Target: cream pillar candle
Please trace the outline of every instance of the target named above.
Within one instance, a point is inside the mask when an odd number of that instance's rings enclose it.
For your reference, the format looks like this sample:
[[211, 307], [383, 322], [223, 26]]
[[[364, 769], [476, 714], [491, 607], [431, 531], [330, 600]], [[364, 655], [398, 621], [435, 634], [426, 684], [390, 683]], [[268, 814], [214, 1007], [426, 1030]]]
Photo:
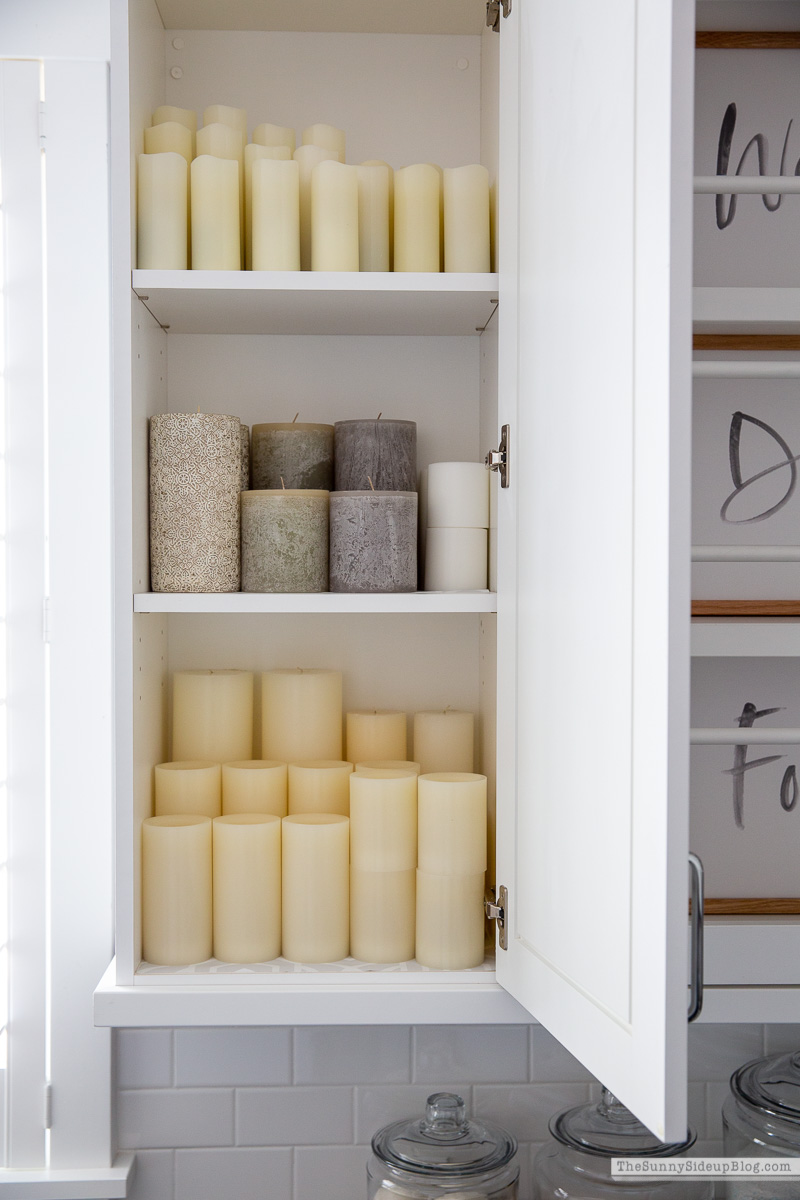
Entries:
[[337, 961], [347, 957], [349, 949], [349, 821], [347, 817], [330, 814], [312, 813], [285, 817], [282, 825], [282, 955], [289, 960], [308, 963]]
[[361, 961], [380, 963], [404, 962], [415, 958], [415, 903], [416, 883], [414, 870], [396, 871], [370, 871], [352, 867], [350, 877], [350, 954]]
[[355, 763], [355, 772], [362, 772], [366, 770], [404, 770], [412, 771], [417, 777], [420, 773], [420, 764], [409, 760], [366, 760], [364, 761]]
[[470, 712], [447, 709], [440, 711], [424, 711], [415, 713], [413, 720], [413, 747], [414, 759], [420, 763], [422, 773], [442, 771], [472, 772], [474, 767], [474, 715]]
[[221, 775], [219, 763], [202, 760], [189, 760], [159, 764], [154, 767], [154, 804], [156, 816], [185, 814], [201, 815], [213, 818], [221, 814]]
[[197, 132], [198, 121], [196, 111], [169, 105], [158, 106], [153, 113], [151, 122], [153, 126], [167, 122], [177, 122], [183, 125], [193, 133]]
[[340, 162], [344, 164], [346, 160], [346, 139], [344, 131], [328, 124], [313, 124], [302, 131], [302, 145], [313, 145], [327, 150], [335, 154]]
[[287, 763], [270, 760], [243, 760], [222, 763], [222, 812], [225, 816], [246, 813], [271, 814], [280, 817], [287, 815]]
[[484, 528], [434, 528], [429, 525], [426, 531], [425, 554], [424, 589], [430, 591], [457, 591], [486, 590], [488, 583], [488, 531]]
[[241, 670], [187, 670], [175, 672], [173, 678], [172, 755], [174, 760], [201, 758], [221, 763], [252, 758], [253, 730], [253, 673]]
[[192, 270], [237, 270], [241, 268], [240, 210], [239, 197], [239, 165], [233, 160], [204, 154], [195, 158], [191, 165], [192, 257]]
[[213, 823], [213, 956], [225, 962], [243, 963], [262, 962], [277, 958], [281, 951], [281, 820], [278, 816], [248, 813], [218, 817]]
[[206, 961], [212, 955], [212, 822], [209, 817], [188, 815], [147, 817], [142, 824], [142, 953], [145, 961], [158, 965], [183, 965]]
[[490, 272], [490, 195], [488, 170], [480, 165], [470, 165], [457, 168], [444, 168], [443, 178], [444, 232], [444, 271], [449, 272]]
[[266, 147], [284, 147], [288, 149], [290, 158], [294, 153], [296, 146], [296, 140], [294, 128], [284, 127], [268, 123], [262, 123], [255, 127], [253, 134], [253, 142]]
[[444, 272], [444, 213], [443, 190], [444, 170], [439, 164], [429, 164], [436, 170], [439, 178], [439, 271]]
[[288, 809], [290, 815], [306, 813], [333, 813], [349, 817], [350, 809], [350, 781], [353, 770], [352, 762], [322, 759], [288, 763]]
[[[253, 165], [260, 160], [268, 160], [291, 161], [291, 154], [286, 146], [262, 146], [254, 143], [250, 143], [244, 146], [245, 213], [245, 264], [247, 269], [252, 269], [252, 218], [253, 214], [252, 193], [252, 177]], [[299, 226], [299, 195], [298, 198], [298, 214], [297, 221]]]
[[485, 877], [482, 872], [469, 876], [441, 876], [418, 870], [416, 900], [416, 959], [422, 965], [433, 969], [456, 970], [480, 966], [484, 959], [484, 899]]
[[264, 757], [289, 762], [324, 758], [342, 761], [342, 675], [339, 671], [299, 668], [270, 670], [262, 674], [262, 753]]
[[405, 759], [407, 754], [407, 718], [404, 712], [385, 710], [354, 711], [346, 714], [346, 756], [351, 762], [373, 759]]
[[172, 151], [163, 153], [138, 155], [137, 210], [137, 264], [140, 269], [188, 269], [188, 168], [183, 156]]
[[385, 167], [388, 173], [389, 197], [389, 255], [390, 261], [389, 270], [393, 270], [394, 232], [394, 171], [390, 164], [382, 160], [365, 160], [361, 165], [365, 167]]
[[359, 270], [364, 271], [390, 271], [390, 199], [391, 189], [390, 170], [387, 166], [363, 164], [357, 167], [358, 195]]
[[350, 776], [351, 865], [361, 870], [391, 872], [413, 870], [417, 864], [417, 774], [411, 769], [386, 770], [363, 768]]
[[234, 127], [222, 122], [217, 122], [200, 128], [196, 136], [197, 155], [210, 155], [222, 159], [237, 161], [239, 174], [238, 187], [239, 212], [240, 253], [243, 261], [244, 247], [245, 212], [244, 148], [247, 136]]
[[304, 145], [296, 149], [293, 158], [299, 165], [301, 270], [312, 270], [312, 173], [315, 166], [324, 161], [338, 161], [335, 153], [317, 146]]
[[216, 104], [206, 107], [203, 114], [203, 123], [205, 127], [219, 123], [227, 125], [241, 133], [246, 143], [247, 137], [247, 113], [245, 109]]
[[394, 270], [405, 272], [438, 272], [440, 268], [440, 180], [437, 168], [429, 164], [418, 164], [397, 170], [394, 176]]
[[490, 474], [483, 463], [473, 462], [440, 462], [430, 464], [427, 471], [427, 494], [426, 499], [428, 527], [449, 528], [457, 527], [479, 529], [489, 527], [489, 484]]
[[180, 154], [189, 165], [193, 158], [193, 135], [183, 124], [176, 122], [165, 122], [144, 130], [144, 153], [151, 154], [173, 152]]
[[487, 869], [487, 781], [485, 776], [464, 772], [438, 772], [420, 775], [418, 781], [418, 868], [433, 875], [474, 875]]
[[296, 162], [261, 159], [253, 163], [252, 182], [251, 264], [252, 270], [300, 270], [299, 166]]
[[311, 187], [311, 237], [312, 271], [359, 271], [359, 227], [358, 168], [338, 162], [324, 161], [313, 167]]

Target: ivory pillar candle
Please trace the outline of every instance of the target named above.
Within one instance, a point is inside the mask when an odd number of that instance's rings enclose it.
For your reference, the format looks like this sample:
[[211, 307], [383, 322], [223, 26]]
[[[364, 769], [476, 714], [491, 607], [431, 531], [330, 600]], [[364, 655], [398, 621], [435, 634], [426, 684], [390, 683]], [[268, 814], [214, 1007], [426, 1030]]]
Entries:
[[382, 710], [349, 712], [346, 715], [346, 749], [347, 757], [352, 763], [361, 760], [384, 758], [389, 759], [405, 759], [407, 752], [407, 718], [405, 712]]
[[427, 523], [428, 527], [451, 528], [455, 527], [484, 529], [489, 527], [489, 473], [482, 462], [442, 462], [429, 464], [427, 475]]
[[212, 955], [212, 822], [209, 817], [188, 815], [147, 817], [142, 824], [142, 954], [145, 961], [159, 965], [183, 965], [206, 961]]
[[359, 201], [358, 168], [326, 160], [313, 167], [311, 186], [311, 233], [312, 271], [359, 271]]
[[355, 772], [363, 772], [367, 770], [407, 770], [418, 776], [420, 773], [420, 764], [409, 760], [366, 760], [364, 761], [355, 763]]
[[212, 105], [205, 108], [203, 115], [203, 123], [205, 127], [219, 123], [224, 124], [240, 132], [245, 143], [247, 139], [247, 113], [245, 109], [222, 105]]
[[339, 162], [344, 164], [346, 159], [345, 145], [346, 141], [345, 132], [331, 125], [323, 124], [313, 124], [302, 131], [302, 145], [313, 145], [324, 149], [335, 154]]
[[435, 528], [428, 526], [426, 533], [425, 556], [425, 591], [455, 591], [486, 590], [488, 581], [488, 530], [483, 528]]
[[389, 259], [390, 261], [389, 270], [393, 270], [394, 232], [394, 171], [390, 164], [382, 160], [365, 160], [361, 165], [365, 167], [385, 167], [388, 174], [389, 200]]
[[196, 111], [169, 105], [158, 106], [153, 113], [151, 122], [153, 126], [167, 122], [176, 122], [182, 124], [193, 134], [197, 132], [198, 121]]
[[243, 760], [222, 763], [222, 813], [227, 816], [245, 813], [268, 814], [281, 817], [287, 815], [287, 763], [270, 760]]
[[175, 672], [173, 678], [172, 759], [204, 758], [220, 763], [252, 758], [253, 724], [253, 673], [239, 670], [188, 670]]
[[213, 823], [213, 951], [216, 958], [226, 962], [245, 963], [268, 961], [279, 956], [281, 951], [281, 820], [278, 816], [248, 813], [218, 817]]
[[420, 763], [422, 773], [445, 771], [472, 772], [474, 767], [474, 715], [470, 712], [447, 709], [440, 711], [424, 711], [415, 713], [413, 720], [413, 751], [415, 760]]
[[336, 421], [334, 428], [335, 491], [353, 491], [362, 490], [415, 492], [417, 484], [417, 427], [414, 421], [374, 419]]
[[330, 814], [310, 813], [283, 818], [282, 839], [282, 955], [292, 961], [309, 963], [337, 961], [348, 956], [349, 946], [349, 821], [347, 817]]
[[396, 170], [394, 177], [394, 271], [438, 272], [440, 268], [440, 178], [437, 168], [429, 164], [419, 164]]
[[412, 871], [417, 865], [417, 775], [410, 769], [386, 770], [363, 768], [349, 777], [351, 834], [351, 865], [363, 871]]
[[359, 270], [364, 271], [390, 271], [390, 168], [382, 165], [369, 165], [363, 164], [357, 167], [358, 196]]
[[444, 271], [449, 272], [490, 272], [490, 195], [488, 170], [479, 164], [455, 168], [445, 168], [443, 176], [444, 234]]
[[144, 154], [152, 154], [168, 152], [174, 152], [180, 154], [189, 165], [193, 158], [193, 134], [183, 124], [176, 122], [166, 122], [144, 129]]
[[341, 760], [322, 760], [306, 760], [288, 764], [288, 810], [290, 815], [305, 813], [334, 813], [344, 816], [350, 816], [350, 780], [353, 770], [352, 763]]
[[330, 494], [330, 591], [335, 592], [368, 593], [373, 592], [411, 592], [417, 590], [417, 492], [385, 491], [337, 491]]
[[329, 536], [328, 491], [279, 489], [270, 491], [252, 490], [241, 494], [242, 544], [242, 592], [296, 593], [322, 592], [328, 590], [328, 542]]
[[421, 871], [436, 875], [474, 875], [487, 869], [487, 781], [485, 776], [463, 772], [438, 772], [420, 775], [418, 781], [418, 866]]
[[[245, 261], [248, 269], [282, 269], [299, 270], [299, 166], [292, 162], [288, 147], [266, 147], [249, 143], [245, 148]], [[259, 169], [255, 194], [257, 203], [253, 201], [253, 168], [262, 161], [272, 164], [280, 162], [281, 166], [270, 165]], [[254, 228], [258, 252], [258, 261], [254, 268], [253, 253]]]
[[[239, 500], [241, 480], [241, 439], [239, 418], [217, 414], [165, 414], [154, 415], [150, 421], [150, 547], [151, 587], [154, 592], [233, 592], [239, 590], [240, 570]], [[181, 757], [204, 757], [193, 753]]]
[[254, 424], [252, 434], [252, 448], [253, 458], [252, 481], [253, 489], [319, 489], [330, 491], [334, 485], [334, 429], [333, 425], [306, 423], [287, 423]]
[[140, 269], [188, 269], [188, 169], [185, 157], [172, 151], [163, 153], [151, 153], [138, 156], [137, 206], [137, 264]]
[[418, 870], [416, 900], [416, 959], [422, 966], [444, 970], [456, 970], [479, 966], [484, 961], [484, 899], [485, 877], [483, 873], [468, 876], [441, 876]]
[[195, 158], [191, 165], [192, 257], [192, 270], [237, 270], [241, 268], [239, 181], [239, 165], [234, 160], [204, 154]]
[[197, 132], [196, 139], [197, 155], [209, 155], [222, 159], [236, 161], [238, 166], [239, 235], [240, 237], [240, 268], [242, 264], [244, 248], [245, 210], [244, 146], [247, 139], [241, 130], [223, 122], [217, 122], [205, 125]]
[[309, 145], [302, 145], [294, 152], [293, 159], [298, 163], [299, 172], [300, 232], [301, 270], [312, 270], [312, 173], [315, 166], [324, 161], [337, 161], [335, 153], [317, 146]]
[[288, 762], [325, 758], [342, 761], [342, 672], [320, 669], [298, 669], [272, 669], [262, 674], [262, 756]]
[[159, 764], [154, 767], [154, 782], [155, 816], [184, 814], [202, 815], [212, 818], [221, 815], [221, 775], [219, 763], [202, 760], [190, 760]]
[[396, 871], [372, 871], [351, 867], [350, 882], [350, 952], [353, 957], [368, 962], [382, 963], [403, 962], [415, 958], [415, 903], [416, 883], [414, 870]]
[[255, 127], [253, 134], [253, 142], [266, 147], [285, 147], [289, 152], [289, 158], [294, 154], [296, 147], [295, 130], [290, 127], [283, 127], [268, 123], [262, 123]]

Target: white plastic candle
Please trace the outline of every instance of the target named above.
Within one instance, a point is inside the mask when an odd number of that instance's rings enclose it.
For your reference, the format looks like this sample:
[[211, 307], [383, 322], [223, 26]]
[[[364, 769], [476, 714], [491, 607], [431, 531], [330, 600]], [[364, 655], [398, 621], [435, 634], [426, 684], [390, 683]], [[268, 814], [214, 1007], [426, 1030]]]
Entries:
[[407, 961], [414, 958], [415, 942], [415, 896], [416, 890], [415, 871], [367, 871], [352, 866], [350, 880], [350, 952], [352, 956], [365, 962], [386, 963]]
[[265, 961], [279, 957], [281, 949], [281, 819], [275, 815], [239, 814], [219, 817], [213, 823], [213, 952], [215, 958], [228, 962], [245, 963]]
[[420, 775], [420, 767], [419, 763], [407, 760], [364, 760], [366, 761], [356, 763], [354, 768], [356, 772], [361, 772], [365, 770], [407, 770], [412, 771], [416, 775]]
[[350, 779], [353, 769], [352, 762], [322, 759], [291, 763], [288, 767], [288, 810], [290, 815], [305, 813], [333, 813], [348, 817], [350, 810]]
[[415, 713], [413, 723], [413, 751], [415, 761], [420, 763], [422, 773], [442, 771], [472, 772], [474, 767], [474, 715], [470, 712], [447, 709], [439, 711], [424, 711]]
[[486, 590], [488, 582], [488, 531], [484, 528], [436, 528], [428, 526], [426, 533], [425, 550], [424, 586], [427, 591], [455, 591]]
[[239, 175], [238, 191], [239, 203], [240, 248], [243, 257], [244, 249], [245, 205], [244, 150], [247, 136], [235, 127], [222, 122], [218, 122], [204, 126], [198, 131], [196, 137], [196, 155], [210, 155], [218, 158], [234, 160], [238, 163]]
[[311, 201], [312, 171], [317, 164], [324, 161], [338, 161], [335, 153], [320, 147], [311, 145], [301, 145], [294, 153], [294, 161], [298, 162], [300, 173], [299, 183], [300, 189], [300, 224], [301, 270], [311, 270], [312, 260], [311, 219], [312, 206]]
[[412, 871], [417, 866], [417, 774], [409, 769], [386, 770], [364, 768], [350, 776], [351, 865], [362, 870], [373, 871]]
[[440, 970], [456, 970], [479, 966], [484, 961], [484, 899], [485, 877], [483, 873], [467, 876], [442, 876], [421, 871], [417, 871], [416, 917], [416, 959], [421, 965]]
[[172, 121], [158, 124], [144, 130], [144, 150], [146, 154], [172, 152], [179, 153], [190, 164], [194, 156], [193, 152], [194, 134], [181, 123]]
[[208, 155], [200, 155], [191, 164], [192, 268], [211, 270], [238, 270], [241, 266], [239, 183], [239, 166], [235, 161]]
[[222, 763], [222, 815], [249, 813], [270, 814], [281, 817], [287, 815], [287, 763], [268, 760], [244, 760]]
[[336, 670], [299, 669], [276, 669], [262, 673], [262, 757], [288, 762], [316, 759], [342, 760], [342, 674]]
[[175, 815], [147, 818], [142, 825], [142, 954], [146, 962], [161, 965], [182, 965], [206, 961], [212, 955], [212, 820], [206, 816]]
[[221, 763], [252, 758], [253, 726], [253, 673], [239, 670], [189, 670], [175, 672], [173, 682], [172, 760], [205, 759]]
[[489, 528], [489, 486], [490, 474], [481, 462], [440, 462], [430, 464], [427, 470], [426, 505], [428, 526], [444, 528], [460, 527], [471, 528]]
[[436, 167], [429, 164], [418, 164], [397, 170], [394, 176], [394, 270], [405, 272], [438, 272], [440, 268], [440, 176]]
[[385, 167], [388, 173], [389, 201], [389, 249], [390, 263], [389, 270], [393, 269], [394, 233], [394, 171], [390, 164], [384, 160], [374, 159], [369, 160], [365, 160], [361, 165], [365, 167]]
[[264, 146], [249, 142], [244, 149], [245, 209], [245, 264], [248, 270], [252, 268], [252, 169], [255, 162], [261, 159], [278, 160], [291, 160], [291, 154], [286, 146]]
[[346, 755], [351, 762], [374, 759], [393, 759], [404, 760], [407, 755], [407, 718], [404, 712], [385, 710], [352, 711], [346, 714]]
[[445, 168], [443, 174], [444, 236], [444, 270], [448, 272], [488, 272], [490, 268], [490, 199], [488, 170], [480, 164], [454, 168]]
[[329, 124], [315, 124], [303, 130], [302, 135], [302, 145], [314, 145], [332, 152], [337, 156], [339, 162], [346, 163], [345, 132]]
[[186, 269], [188, 264], [187, 254], [188, 236], [188, 168], [183, 156], [174, 152], [138, 155], [137, 213], [137, 264], [140, 269]]
[[437, 875], [474, 875], [487, 869], [487, 781], [485, 776], [464, 772], [439, 772], [420, 775], [418, 779], [418, 865], [420, 870]]
[[156, 816], [186, 814], [203, 815], [212, 818], [221, 815], [221, 771], [218, 763], [201, 760], [189, 760], [159, 764], [154, 767], [154, 807]]
[[390, 202], [391, 188], [390, 169], [386, 165], [363, 165], [357, 166], [358, 191], [359, 270], [364, 271], [390, 271]]
[[285, 958], [299, 962], [334, 962], [346, 957], [349, 950], [349, 819], [342, 816], [315, 813], [290, 816], [283, 819], [282, 840], [282, 953]]
[[289, 157], [293, 156], [296, 146], [295, 130], [290, 127], [283, 127], [268, 123], [262, 123], [255, 127], [252, 137], [253, 142], [266, 147], [286, 147], [289, 152]]
[[245, 109], [217, 104], [205, 107], [203, 115], [203, 125], [207, 126], [217, 123], [225, 124], [240, 132], [245, 142], [247, 138], [247, 113]]
[[327, 160], [316, 165], [312, 171], [311, 194], [311, 231], [312, 269], [319, 271], [359, 271], [358, 192], [358, 168]]
[[300, 270], [299, 168], [297, 162], [263, 159], [254, 162], [252, 176], [251, 268], [255, 270]]

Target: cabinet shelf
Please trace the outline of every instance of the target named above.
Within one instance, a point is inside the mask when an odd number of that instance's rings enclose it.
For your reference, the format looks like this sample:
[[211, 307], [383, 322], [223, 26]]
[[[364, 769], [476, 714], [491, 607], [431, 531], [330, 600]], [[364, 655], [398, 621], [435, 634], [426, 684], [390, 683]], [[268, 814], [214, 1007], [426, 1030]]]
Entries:
[[461, 274], [203, 271], [133, 270], [132, 288], [161, 326], [171, 333], [200, 334], [425, 335], [474, 336], [486, 326], [496, 307], [498, 280], [497, 274], [465, 273]]
[[486, 592], [432, 592], [363, 594], [335, 593], [280, 594], [266, 593], [214, 593], [210, 594], [174, 593], [142, 593], [134, 595], [134, 611], [140, 613], [287, 613], [317, 613], [321, 614], [342, 613], [497, 613], [497, 593]]
[[753, 333], [766, 334], [800, 334], [800, 288], [699, 287], [693, 288], [693, 324], [696, 333], [721, 334]]
[[800, 620], [786, 617], [771, 618], [751, 618], [747, 620], [703, 618], [693, 618], [691, 629], [691, 652], [693, 657], [800, 657]]

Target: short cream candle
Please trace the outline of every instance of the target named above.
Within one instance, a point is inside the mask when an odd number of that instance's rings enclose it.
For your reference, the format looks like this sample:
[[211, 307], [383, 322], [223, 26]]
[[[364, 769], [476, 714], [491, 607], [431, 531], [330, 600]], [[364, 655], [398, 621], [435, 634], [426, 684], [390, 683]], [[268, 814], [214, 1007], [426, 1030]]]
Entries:
[[296, 138], [294, 129], [290, 127], [283, 127], [269, 123], [260, 123], [253, 131], [252, 139], [254, 143], [267, 147], [286, 147], [289, 151], [289, 158], [293, 155], [296, 148]]
[[169, 105], [162, 105], [155, 109], [152, 116], [152, 126], [167, 122], [177, 122], [183, 125], [193, 133], [196, 133], [198, 125], [197, 113], [193, 110]]
[[413, 751], [415, 761], [420, 763], [422, 773], [445, 771], [472, 772], [474, 767], [474, 715], [470, 712], [449, 709], [438, 711], [415, 712], [413, 722]]
[[327, 160], [319, 163], [312, 169], [311, 196], [311, 233], [312, 271], [359, 271], [359, 229], [358, 168]]
[[352, 763], [340, 760], [328, 760], [323, 759], [288, 763], [288, 809], [290, 815], [306, 813], [333, 813], [349, 817], [350, 809], [350, 780], [353, 769]]
[[417, 775], [409, 769], [386, 770], [363, 768], [350, 776], [351, 865], [361, 870], [391, 872], [413, 870], [417, 864]]
[[418, 866], [421, 871], [437, 875], [474, 875], [487, 869], [487, 781], [485, 776], [463, 772], [438, 772], [420, 775], [418, 779]]
[[422, 966], [443, 970], [459, 970], [481, 965], [484, 959], [484, 899], [485, 877], [483, 873], [464, 876], [442, 876], [418, 870], [416, 900], [416, 959]]
[[407, 770], [412, 771], [417, 777], [420, 773], [420, 764], [409, 760], [366, 760], [364, 761], [355, 763], [355, 772], [362, 772], [365, 770]]
[[435, 528], [430, 526], [426, 529], [424, 571], [424, 591], [461, 591], [484, 590], [488, 587], [488, 530], [484, 528]]
[[301, 145], [294, 153], [293, 159], [298, 163], [300, 174], [299, 178], [300, 196], [300, 226], [301, 270], [312, 270], [312, 173], [315, 166], [324, 161], [338, 161], [335, 153], [317, 146], [309, 145]]
[[[252, 269], [252, 231], [253, 221], [252, 178], [253, 166], [258, 160], [283, 161], [291, 161], [291, 155], [287, 147], [271, 147], [263, 146], [253, 143], [248, 143], [244, 148], [245, 217], [245, 265], [247, 269]], [[299, 194], [298, 196], [298, 224], [299, 228]]]
[[371, 871], [351, 867], [350, 884], [350, 952], [353, 957], [366, 962], [382, 963], [403, 962], [415, 958], [415, 905], [416, 883], [414, 870], [396, 871]]
[[349, 950], [349, 818], [337, 815], [314, 813], [289, 816], [283, 819], [282, 838], [282, 955], [289, 960], [303, 963], [334, 962], [347, 957]]
[[154, 807], [156, 816], [163, 816], [184, 814], [206, 816], [212, 818], [221, 815], [221, 775], [219, 763], [200, 760], [190, 760], [157, 764], [154, 769]]
[[145, 961], [158, 965], [183, 965], [206, 961], [212, 955], [212, 822], [209, 817], [188, 815], [147, 817], [142, 824], [142, 953]]
[[390, 270], [390, 202], [391, 188], [390, 169], [385, 165], [363, 165], [357, 166], [358, 195], [359, 270], [373, 272]]
[[138, 155], [137, 206], [137, 264], [140, 269], [186, 270], [188, 265], [188, 168], [185, 158], [176, 152], [163, 152]]
[[296, 162], [261, 159], [253, 164], [252, 179], [251, 264], [252, 270], [300, 270], [299, 166]]
[[224, 815], [213, 821], [213, 953], [216, 958], [226, 962], [240, 963], [263, 962], [279, 957], [281, 950], [281, 820], [277, 815], [251, 814]]
[[282, 817], [287, 814], [288, 776], [286, 763], [270, 760], [244, 760], [222, 763], [222, 813], [227, 816], [247, 813], [266, 814]]
[[346, 756], [351, 762], [374, 759], [405, 759], [407, 755], [407, 717], [403, 711], [371, 710], [350, 712], [346, 714]]
[[335, 154], [341, 164], [346, 162], [346, 135], [343, 131], [331, 125], [325, 124], [314, 124], [304, 129], [302, 133], [302, 145], [313, 145], [327, 150]]
[[436, 167], [429, 164], [416, 164], [396, 171], [394, 177], [394, 270], [402, 272], [438, 272], [440, 268], [440, 177]]
[[272, 669], [262, 674], [262, 757], [289, 762], [317, 759], [342, 760], [342, 673], [331, 669]]
[[221, 763], [252, 758], [253, 732], [253, 673], [239, 670], [188, 670], [175, 672], [173, 679], [172, 760], [205, 759]]
[[245, 109], [218, 104], [205, 107], [203, 115], [203, 125], [207, 127], [213, 124], [219, 123], [227, 125], [241, 133], [245, 142], [247, 138], [247, 113]]
[[192, 222], [191, 228], [192, 270], [237, 270], [241, 268], [239, 181], [239, 164], [230, 159], [203, 154], [194, 159], [191, 166], [191, 200]]
[[489, 482], [490, 476], [483, 463], [473, 462], [439, 462], [430, 464], [427, 470], [426, 505], [426, 522], [429, 527], [448, 528], [489, 528]]
[[193, 135], [185, 126], [177, 122], [166, 122], [144, 129], [144, 150], [146, 154], [152, 154], [168, 152], [174, 152], [180, 154], [189, 165], [193, 158]]
[[490, 195], [488, 170], [480, 164], [455, 168], [445, 168], [443, 174], [444, 236], [444, 271], [449, 272], [490, 272]]

